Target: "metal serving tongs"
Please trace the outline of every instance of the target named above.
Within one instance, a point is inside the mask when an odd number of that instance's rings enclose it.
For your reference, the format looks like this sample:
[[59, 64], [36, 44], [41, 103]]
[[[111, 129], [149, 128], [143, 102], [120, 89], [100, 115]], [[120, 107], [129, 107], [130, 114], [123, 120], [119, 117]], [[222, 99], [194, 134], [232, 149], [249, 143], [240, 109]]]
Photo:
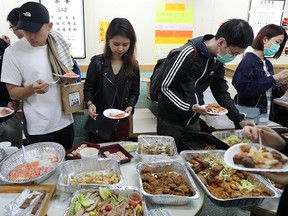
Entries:
[[30, 162], [28, 154], [24, 146], [25, 145], [22, 145], [23, 155], [24, 160], [27, 164], [28, 163]]

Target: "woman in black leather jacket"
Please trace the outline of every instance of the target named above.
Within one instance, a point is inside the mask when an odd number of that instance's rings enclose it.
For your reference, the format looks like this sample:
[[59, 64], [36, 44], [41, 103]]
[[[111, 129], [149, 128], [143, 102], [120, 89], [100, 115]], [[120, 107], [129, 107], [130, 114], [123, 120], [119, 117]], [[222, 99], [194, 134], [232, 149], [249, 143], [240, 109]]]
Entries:
[[[84, 86], [84, 93], [85, 101], [88, 111], [89, 116], [94, 119], [103, 117], [103, 111], [109, 108], [113, 108], [122, 110], [130, 115], [134, 113], [134, 108], [138, 100], [140, 88], [140, 73], [138, 63], [135, 57], [136, 34], [129, 20], [122, 18], [114, 18], [107, 29], [106, 40], [103, 54], [97, 55], [92, 58], [88, 68], [86, 80]], [[129, 118], [125, 118], [118, 121], [117, 122], [115, 133], [109, 140], [104, 140], [99, 137], [92, 134], [90, 137], [92, 142], [96, 143], [106, 141], [110, 141], [129, 140]]]

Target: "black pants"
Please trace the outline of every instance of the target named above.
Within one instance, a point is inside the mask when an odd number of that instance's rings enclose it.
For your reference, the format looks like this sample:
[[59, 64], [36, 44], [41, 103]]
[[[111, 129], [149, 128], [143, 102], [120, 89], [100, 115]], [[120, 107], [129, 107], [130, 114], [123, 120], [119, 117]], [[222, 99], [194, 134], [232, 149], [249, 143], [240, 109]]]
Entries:
[[28, 140], [28, 144], [31, 144], [39, 142], [55, 142], [60, 144], [64, 147], [66, 151], [72, 147], [74, 139], [74, 130], [73, 123], [68, 126], [62, 129], [51, 133], [39, 135], [28, 135], [27, 140]]
[[200, 132], [201, 131], [200, 124], [200, 120], [198, 119], [194, 122], [189, 125], [179, 125], [165, 121], [165, 120], [159, 117], [157, 119], [157, 133], [158, 135], [171, 136], [174, 138], [177, 148], [178, 152], [180, 152], [183, 150], [187, 150], [187, 146], [186, 148], [182, 142], [181, 144], [181, 137], [186, 133]]

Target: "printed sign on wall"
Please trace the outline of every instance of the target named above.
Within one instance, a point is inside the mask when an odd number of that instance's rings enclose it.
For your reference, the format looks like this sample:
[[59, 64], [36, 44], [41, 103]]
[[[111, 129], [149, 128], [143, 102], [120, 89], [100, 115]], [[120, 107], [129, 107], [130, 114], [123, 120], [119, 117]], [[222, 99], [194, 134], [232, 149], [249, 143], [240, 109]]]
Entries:
[[261, 28], [268, 24], [273, 24], [280, 25], [281, 23], [282, 16], [285, 2], [285, 0], [251, 0], [250, 8], [249, 13], [249, 17], [248, 21], [251, 26], [253, 29], [255, 35], [258, 35], [257, 34]]
[[85, 40], [84, 17], [84, 11], [83, 0], [40, 0], [40, 3], [46, 7], [49, 12], [50, 16], [50, 21], [53, 22], [53, 29], [61, 34], [66, 40], [70, 46], [71, 55], [75, 58], [86, 58], [85, 45]]
[[167, 3], [160, 1], [156, 5], [156, 17], [155, 40], [155, 60], [166, 57], [170, 50], [174, 48], [178, 47], [183, 44], [187, 43], [187, 41], [193, 37], [194, 10], [194, 5], [185, 2], [177, 3]]

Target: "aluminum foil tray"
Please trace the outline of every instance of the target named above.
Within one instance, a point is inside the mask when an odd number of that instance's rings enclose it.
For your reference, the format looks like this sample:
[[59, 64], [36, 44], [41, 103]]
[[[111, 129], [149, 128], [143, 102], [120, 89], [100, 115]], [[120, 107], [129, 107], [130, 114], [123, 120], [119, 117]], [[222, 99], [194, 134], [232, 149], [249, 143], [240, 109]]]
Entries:
[[[146, 200], [152, 203], [160, 204], [175, 205], [184, 205], [191, 201], [199, 198], [200, 194], [195, 184], [195, 183], [184, 164], [182, 162], [173, 160], [165, 160], [161, 161], [151, 161], [141, 162], [136, 165], [141, 190]], [[155, 195], [145, 192], [143, 185], [142, 179], [141, 178], [141, 174], [143, 170], [147, 166], [152, 168], [156, 168], [157, 172], [161, 172], [168, 165], [171, 171], [171, 172], [175, 172], [179, 174], [183, 177], [184, 181], [188, 183], [191, 187], [191, 189], [196, 193], [192, 196], [183, 196], [168, 194], [159, 194]]]
[[53, 142], [38, 142], [40, 143], [36, 143], [25, 146], [25, 147], [28, 157], [32, 157], [32, 158], [40, 155], [49, 154], [54, 154], [58, 157], [58, 161], [51, 170], [35, 178], [33, 178], [26, 180], [11, 180], [8, 178], [9, 174], [17, 165], [24, 164], [25, 162], [23, 154], [23, 150], [21, 149], [5, 158], [1, 163], [0, 166], [0, 179], [5, 182], [8, 183], [17, 183], [15, 184], [31, 183], [38, 184], [42, 182], [52, 175], [51, 174], [56, 170], [56, 168], [63, 162], [65, 155], [65, 151], [64, 147], [60, 144]]
[[[211, 133], [212, 135], [229, 146], [233, 146], [231, 145], [225, 141], [223, 140], [225, 139], [232, 135], [236, 135], [239, 139], [244, 139], [242, 129], [238, 130], [231, 130], [219, 131], [215, 131]], [[243, 141], [239, 142], [242, 143], [243, 143]], [[251, 142], [253, 141], [248, 141]]]
[[208, 133], [202, 132], [194, 132], [196, 133], [191, 133], [183, 134], [180, 139], [180, 141], [183, 147], [186, 147], [185, 150], [206, 150], [215, 148], [216, 149], [226, 150], [230, 147], [227, 144], [218, 139], [214, 136]]
[[[139, 135], [138, 138], [138, 145], [135, 153], [141, 161], [164, 160], [169, 159], [175, 159], [178, 155], [176, 144], [174, 138], [169, 136], [149, 135]], [[164, 147], [169, 148], [170, 152], [169, 151], [169, 156], [163, 155], [149, 154], [143, 153], [143, 147], [145, 147], [146, 146], [151, 147], [151, 148]]]
[[[117, 194], [122, 194], [120, 195], [129, 196], [127, 195], [134, 192], [138, 192], [136, 193], [139, 194], [142, 200], [143, 214], [144, 216], [148, 216], [148, 213], [147, 206], [144, 199], [143, 200], [143, 195], [140, 190], [136, 187], [132, 186], [112, 186], [110, 187], [106, 187], [111, 190]], [[88, 191], [92, 192], [99, 192], [99, 188], [91, 188], [89, 189], [82, 189], [78, 190], [74, 193], [70, 203], [72, 204], [72, 203], [80, 193], [84, 193]], [[70, 211], [70, 207], [72, 206], [69, 206], [66, 211], [65, 216], [72, 215]]]
[[[71, 160], [70, 160], [63, 163], [63, 165], [61, 169], [60, 175], [58, 179], [58, 184], [59, 188], [65, 190], [65, 191], [74, 193], [76, 191], [80, 189], [103, 186], [110, 186], [114, 185], [114, 186], [122, 184], [124, 180], [120, 170], [120, 166], [119, 162], [115, 159], [109, 158], [96, 158], [94, 159]], [[70, 183], [72, 175], [84, 173], [101, 173], [103, 174], [112, 173], [117, 175], [119, 179], [119, 182], [115, 184], [79, 184], [72, 184]]]
[[260, 204], [263, 200], [265, 198], [279, 198], [281, 194], [270, 185], [262, 176], [255, 174], [248, 174], [249, 176], [249, 180], [250, 180], [256, 184], [263, 186], [267, 192], [271, 194], [271, 196], [253, 196], [241, 198], [234, 198], [222, 199], [215, 196], [210, 192], [206, 186], [200, 179], [193, 169], [188, 165], [187, 160], [188, 160], [194, 157], [203, 157], [207, 155], [214, 155], [224, 160], [224, 155], [225, 151], [223, 150], [205, 150], [199, 151], [201, 150], [195, 151], [190, 150], [188, 151], [183, 151], [179, 154], [185, 162], [187, 167], [191, 174], [197, 181], [201, 187], [205, 192], [213, 203], [219, 206], [224, 207], [243, 207], [254, 206]]

